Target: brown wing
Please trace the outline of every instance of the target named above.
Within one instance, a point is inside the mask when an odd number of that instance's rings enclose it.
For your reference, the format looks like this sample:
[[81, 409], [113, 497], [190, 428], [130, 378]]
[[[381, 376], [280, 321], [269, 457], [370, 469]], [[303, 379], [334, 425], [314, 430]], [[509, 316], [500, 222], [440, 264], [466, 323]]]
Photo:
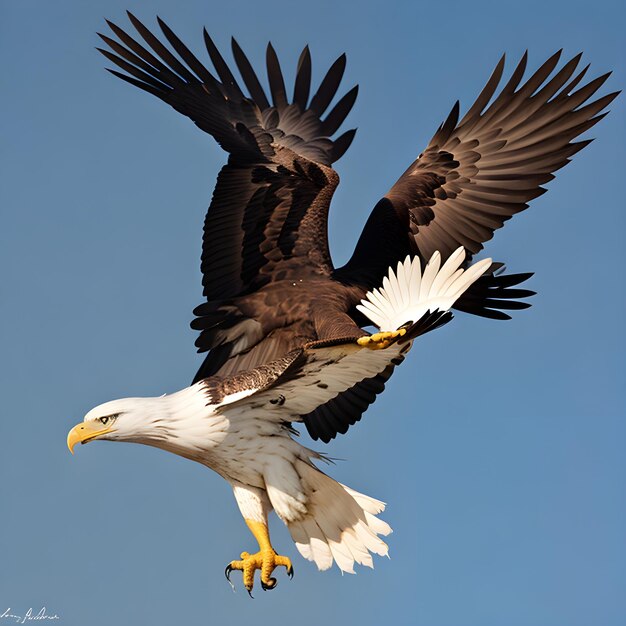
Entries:
[[[554, 178], [553, 173], [569, 162], [570, 157], [587, 145], [591, 140], [572, 142], [606, 115], [600, 113], [618, 94], [613, 93], [588, 102], [610, 75], [604, 75], [575, 90], [587, 71], [587, 67], [575, 75], [580, 58], [579, 54], [554, 73], [560, 57], [560, 51], [546, 61], [526, 82], [522, 83], [527, 61], [526, 53], [505, 85], [496, 96], [504, 65], [504, 56], [476, 101], [460, 122], [458, 102], [418, 159], [411, 165], [373, 210], [349, 262], [334, 275], [345, 282], [361, 282], [371, 287], [379, 283], [387, 269], [410, 252], [426, 260], [438, 249], [444, 259], [461, 244], [472, 253], [477, 253], [503, 223], [515, 214], [527, 208], [529, 201], [545, 192], [543, 185]], [[477, 314], [499, 317], [488, 308], [522, 308], [526, 303], [506, 302], [508, 298], [525, 297], [532, 292], [507, 289], [525, 279], [528, 275], [492, 276], [479, 280], [459, 304], [459, 308]]]
[[[198, 377], [217, 371], [232, 355], [255, 344], [257, 349], [247, 356], [246, 367], [254, 367], [266, 359], [276, 358], [291, 341], [277, 333], [262, 346], [264, 338], [254, 306], [266, 304], [253, 299], [241, 306], [240, 300], [271, 282], [314, 272], [330, 273], [332, 269], [327, 238], [327, 212], [338, 178], [331, 166], [348, 148], [356, 131], [350, 130], [336, 139], [331, 139], [353, 106], [357, 93], [356, 87], [343, 96], [325, 118], [321, 119], [337, 92], [345, 67], [344, 54], [332, 65], [314, 96], [309, 99], [311, 84], [311, 61], [308, 47], [303, 50], [298, 65], [292, 99], [289, 103], [280, 65], [271, 44], [267, 49], [267, 67], [271, 103], [240, 46], [233, 40], [233, 56], [249, 94], [245, 94], [205, 30], [204, 41], [217, 75], [216, 78], [160, 19], [159, 24], [171, 50], [129, 12], [130, 19], [143, 43], [108, 21], [119, 41], [100, 35], [111, 50], [99, 50], [127, 74], [109, 70], [117, 76], [165, 101], [215, 138], [230, 155], [228, 164], [221, 170], [204, 225], [201, 268], [206, 303], [197, 308], [193, 327], [202, 331], [196, 344], [200, 352], [212, 350]], [[291, 327], [286, 334], [305, 332]]]

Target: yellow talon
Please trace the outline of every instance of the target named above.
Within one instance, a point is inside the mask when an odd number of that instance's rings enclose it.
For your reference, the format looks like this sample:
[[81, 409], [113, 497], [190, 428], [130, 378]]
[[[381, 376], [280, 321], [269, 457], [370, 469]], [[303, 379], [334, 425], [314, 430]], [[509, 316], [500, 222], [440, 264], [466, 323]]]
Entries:
[[231, 586], [230, 573], [234, 570], [242, 571], [244, 585], [250, 596], [254, 585], [254, 576], [257, 569], [261, 571], [261, 586], [263, 590], [270, 590], [276, 587], [277, 580], [271, 576], [275, 568], [281, 566], [285, 567], [290, 578], [293, 578], [293, 568], [289, 558], [277, 554], [270, 544], [268, 530], [265, 524], [246, 519], [247, 524], [259, 543], [260, 550], [253, 555], [243, 551], [240, 556], [241, 560], [232, 561], [225, 569], [225, 575]]
[[384, 349], [390, 346], [396, 338], [400, 337], [406, 334], [406, 328], [401, 328], [395, 331], [388, 331], [378, 332], [371, 335], [362, 337], [357, 340], [358, 345], [374, 350]]

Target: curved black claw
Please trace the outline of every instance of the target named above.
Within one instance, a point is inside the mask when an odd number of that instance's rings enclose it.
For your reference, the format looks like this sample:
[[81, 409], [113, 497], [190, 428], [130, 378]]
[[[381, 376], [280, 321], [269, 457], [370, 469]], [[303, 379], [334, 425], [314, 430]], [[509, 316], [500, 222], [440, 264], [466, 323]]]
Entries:
[[235, 587], [233, 583], [230, 578], [230, 575], [233, 570], [233, 569], [230, 564], [226, 566], [225, 571], [225, 576], [233, 591], [235, 591]]
[[251, 599], [254, 599], [251, 592], [253, 590], [251, 589], [246, 588], [247, 591]]
[[261, 585], [263, 590], [265, 591], [274, 589], [277, 585], [277, 580], [273, 577], [268, 580], [269, 584], [264, 583], [261, 579]]
[[294, 570], [292, 566], [287, 570], [287, 574], [291, 580], [292, 579], [293, 579], [294, 574]]

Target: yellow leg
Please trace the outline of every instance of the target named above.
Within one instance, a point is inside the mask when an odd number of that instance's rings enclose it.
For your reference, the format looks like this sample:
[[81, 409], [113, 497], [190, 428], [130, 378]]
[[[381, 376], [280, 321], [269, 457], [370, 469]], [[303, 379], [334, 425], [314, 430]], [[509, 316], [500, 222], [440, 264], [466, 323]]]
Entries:
[[360, 337], [357, 341], [358, 345], [374, 350], [383, 349], [388, 347], [399, 337], [401, 337], [406, 334], [406, 328], [401, 328], [397, 330], [389, 332], [389, 331], [375, 333], [368, 336]]
[[261, 585], [264, 590], [274, 589], [278, 581], [270, 575], [277, 566], [284, 566], [290, 578], [293, 578], [293, 568], [289, 558], [277, 554], [271, 544], [267, 525], [261, 522], [245, 519], [247, 525], [259, 544], [259, 551], [252, 555], [243, 551], [240, 556], [241, 560], [232, 561], [226, 568], [225, 573], [230, 583], [230, 573], [234, 570], [242, 571], [244, 586], [250, 595], [253, 588], [255, 570], [261, 570]]

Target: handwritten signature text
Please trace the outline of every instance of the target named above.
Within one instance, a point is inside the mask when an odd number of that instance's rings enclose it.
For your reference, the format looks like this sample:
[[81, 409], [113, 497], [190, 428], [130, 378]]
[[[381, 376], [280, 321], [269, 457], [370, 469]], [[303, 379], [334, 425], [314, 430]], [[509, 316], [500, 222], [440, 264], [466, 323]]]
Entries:
[[56, 614], [50, 614], [46, 612], [46, 607], [42, 607], [37, 613], [31, 607], [22, 615], [14, 614], [9, 606], [0, 616], [0, 619], [12, 620], [16, 623], [23, 624], [30, 621], [43, 620], [57, 620], [61, 618]]

